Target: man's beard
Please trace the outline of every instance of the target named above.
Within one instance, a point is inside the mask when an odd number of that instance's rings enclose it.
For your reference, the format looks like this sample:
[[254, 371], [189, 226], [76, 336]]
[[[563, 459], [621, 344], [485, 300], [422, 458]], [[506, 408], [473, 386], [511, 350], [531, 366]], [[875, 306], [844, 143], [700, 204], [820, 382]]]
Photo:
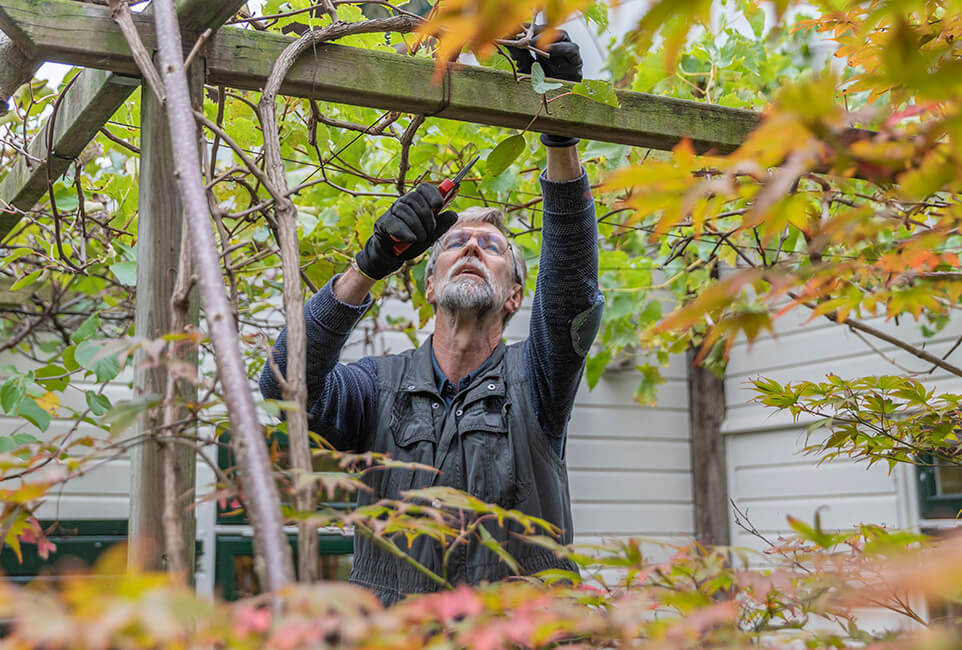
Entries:
[[[504, 305], [502, 300], [500, 305], [494, 289], [494, 281], [489, 270], [481, 263], [470, 257], [461, 259], [450, 269], [438, 295], [438, 308], [454, 315], [474, 315], [478, 320]], [[466, 265], [483, 275], [483, 279], [477, 275], [465, 274], [455, 277]]]

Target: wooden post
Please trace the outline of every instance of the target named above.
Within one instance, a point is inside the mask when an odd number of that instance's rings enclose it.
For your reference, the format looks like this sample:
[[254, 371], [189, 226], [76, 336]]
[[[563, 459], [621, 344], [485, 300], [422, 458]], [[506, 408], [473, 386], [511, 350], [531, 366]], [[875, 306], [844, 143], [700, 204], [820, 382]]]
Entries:
[[730, 543], [729, 510], [726, 471], [726, 458], [721, 428], [725, 413], [724, 382], [705, 367], [694, 364], [699, 348], [693, 347], [688, 350], [688, 375], [693, 497], [696, 539], [706, 545], [726, 545]]
[[[141, 104], [141, 154], [138, 235], [137, 295], [135, 317], [135, 331], [138, 336], [156, 338], [170, 331], [172, 319], [170, 302], [176, 280], [183, 224], [183, 208], [176, 180], [167, 120], [164, 109], [148, 86], [143, 85]], [[129, 566], [145, 570], [165, 570], [163, 519], [164, 499], [178, 499], [184, 513], [183, 524], [187, 566], [194, 565], [194, 540], [196, 525], [193, 509], [187, 507], [193, 500], [196, 470], [194, 450], [184, 446], [177, 447], [178, 484], [174, 494], [164, 494], [160, 443], [152, 439], [134, 448], [132, 455], [131, 482], [131, 511], [129, 525]], [[139, 397], [151, 395], [161, 397], [166, 393], [167, 368], [140, 368], [145, 359], [141, 352], [135, 356], [135, 394]], [[157, 433], [162, 420], [162, 407], [142, 413], [137, 422], [137, 434]], [[192, 93], [195, 102], [202, 96], [201, 65], [191, 67]], [[198, 311], [193, 298], [190, 323], [197, 325]], [[197, 399], [195, 388], [192, 395], [181, 393], [180, 399]]]

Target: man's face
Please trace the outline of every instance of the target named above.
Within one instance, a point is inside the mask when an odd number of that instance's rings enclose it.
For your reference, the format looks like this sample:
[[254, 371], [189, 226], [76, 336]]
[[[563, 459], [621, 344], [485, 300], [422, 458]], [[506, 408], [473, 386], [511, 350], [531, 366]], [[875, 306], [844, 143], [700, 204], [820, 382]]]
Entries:
[[506, 309], [511, 313], [520, 308], [522, 289], [513, 279], [513, 258], [506, 238], [494, 225], [483, 222], [458, 223], [439, 240], [442, 249], [437, 258], [432, 276], [427, 278], [426, 297], [430, 304], [451, 314], [483, 316]]

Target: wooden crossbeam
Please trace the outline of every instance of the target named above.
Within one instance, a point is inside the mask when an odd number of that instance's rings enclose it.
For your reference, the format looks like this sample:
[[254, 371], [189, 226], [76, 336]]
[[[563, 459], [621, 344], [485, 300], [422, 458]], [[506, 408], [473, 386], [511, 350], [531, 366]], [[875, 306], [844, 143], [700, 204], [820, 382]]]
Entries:
[[34, 75], [40, 64], [27, 58], [18, 45], [8, 38], [6, 34], [0, 31], [0, 115], [7, 113], [7, 101], [21, 85], [29, 81]]
[[70, 91], [63, 96], [55, 121], [49, 151], [48, 140], [49, 120], [27, 148], [28, 156], [19, 156], [11, 169], [0, 183], [0, 239], [8, 234], [20, 219], [20, 211], [30, 210], [48, 189], [48, 161], [50, 178], [57, 179], [83, 150], [110, 116], [118, 109], [141, 81], [137, 78], [120, 75], [105, 70], [86, 70], [72, 85]]
[[[431, 60], [329, 44], [316, 48], [316, 56], [306, 56], [293, 68], [280, 92], [287, 94], [400, 111], [434, 114], [441, 117], [513, 128], [524, 128], [538, 111], [541, 99], [526, 82], [517, 83], [510, 73], [472, 66], [457, 66], [443, 85], [434, 83]], [[540, 115], [530, 128], [585, 138], [668, 150], [687, 136], [699, 151], [731, 152], [760, 120], [755, 112], [619, 90], [620, 108], [615, 108], [578, 96], [569, 96], [550, 104], [551, 115]], [[103, 7], [60, 0], [0, 0], [0, 26], [38, 58], [135, 74], [136, 70], [125, 40]], [[277, 57], [292, 39], [283, 35], [222, 27], [206, 48], [207, 82], [245, 89], [260, 89]], [[144, 16], [135, 18], [147, 48], [156, 46], [152, 27]]]
[[[46, 191], [48, 178], [58, 178], [74, 158], [79, 155], [100, 129], [140, 83], [139, 72], [136, 68], [125, 71], [131, 76], [90, 66], [79, 74], [69, 89], [65, 92], [55, 119], [53, 136], [50, 140], [52, 155], [48, 155], [48, 122], [27, 147], [29, 158], [21, 156], [0, 183], [0, 241], [8, 234], [20, 219], [21, 212], [30, 210]], [[4, 34], [0, 44], [0, 82], [9, 79], [10, 86], [28, 81], [19, 71], [15, 80], [11, 60], [29, 66], [31, 77], [36, 68], [34, 61], [56, 60], [70, 65], [71, 61], [44, 57], [41, 51], [34, 47], [27, 33], [16, 29], [10, 24], [12, 33]], [[184, 27], [201, 31], [219, 25], [244, 4], [244, 0], [177, 0], [176, 5], [179, 19]], [[94, 14], [110, 23], [114, 33], [121, 34], [105, 8], [71, 1], [56, 3], [74, 9], [95, 8]], [[72, 35], [67, 23], [59, 23], [55, 20], [50, 25], [54, 37]], [[46, 2], [15, 3], [32, 7], [39, 12], [53, 10]], [[18, 8], [6, 0], [0, 0], [0, 14]], [[96, 34], [86, 33], [82, 37], [92, 44], [100, 37]], [[141, 26], [150, 21], [146, 16], [137, 16]]]

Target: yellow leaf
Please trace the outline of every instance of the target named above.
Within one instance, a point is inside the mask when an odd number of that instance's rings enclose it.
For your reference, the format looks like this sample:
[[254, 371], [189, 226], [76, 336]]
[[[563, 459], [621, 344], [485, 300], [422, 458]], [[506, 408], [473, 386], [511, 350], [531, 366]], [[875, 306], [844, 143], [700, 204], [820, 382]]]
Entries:
[[58, 395], [48, 390], [44, 395], [38, 398], [35, 398], [35, 402], [43, 409], [51, 415], [56, 415], [60, 402]]

